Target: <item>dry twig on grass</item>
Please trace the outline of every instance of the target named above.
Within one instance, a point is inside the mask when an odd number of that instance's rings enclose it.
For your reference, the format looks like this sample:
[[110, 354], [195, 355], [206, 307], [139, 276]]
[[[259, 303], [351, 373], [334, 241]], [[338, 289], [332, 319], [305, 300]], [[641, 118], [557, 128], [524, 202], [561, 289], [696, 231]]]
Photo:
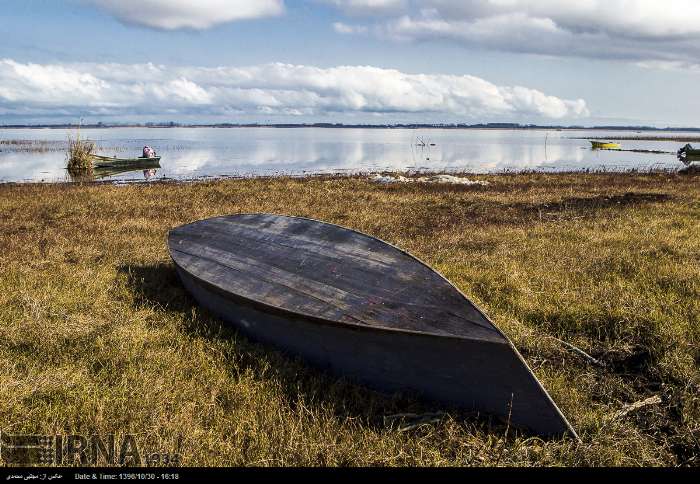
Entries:
[[578, 347], [572, 344], [560, 339], [553, 336], [549, 336], [564, 346], [568, 349], [576, 353], [584, 358], [588, 362], [597, 366], [605, 368], [606, 364], [602, 361], [595, 358], [589, 354]]
[[630, 413], [638, 410], [644, 407], [651, 405], [655, 405], [660, 403], [663, 401], [659, 395], [654, 395], [643, 400], [638, 401], [631, 404], [626, 405], [612, 416], [611, 420], [619, 419]]
[[438, 422], [448, 415], [442, 412], [433, 412], [431, 413], [418, 414], [410, 413], [403, 413], [384, 416], [384, 424], [388, 426], [393, 425], [394, 422], [400, 421], [403, 423], [396, 428], [400, 432], [405, 432], [419, 427], [423, 425]]

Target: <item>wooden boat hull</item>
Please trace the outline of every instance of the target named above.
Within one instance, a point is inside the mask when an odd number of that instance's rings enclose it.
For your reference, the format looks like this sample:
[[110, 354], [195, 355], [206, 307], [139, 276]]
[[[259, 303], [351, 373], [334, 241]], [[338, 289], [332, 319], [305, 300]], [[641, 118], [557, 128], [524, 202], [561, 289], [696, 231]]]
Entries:
[[126, 166], [94, 166], [93, 173], [96, 178], [102, 178], [137, 171], [155, 169], [160, 168], [160, 164], [156, 161], [151, 163], [142, 163]]
[[316, 367], [367, 385], [384, 392], [405, 392], [442, 403], [507, 419], [509, 414], [512, 425], [530, 429], [543, 436], [576, 435], [554, 403], [519, 357], [506, 345], [384, 331], [349, 328], [321, 324], [298, 317], [267, 311], [255, 305], [217, 292], [177, 266], [177, 271], [186, 289], [192, 294], [199, 304], [255, 341], [271, 345], [291, 355], [299, 356]]
[[[199, 304], [252, 339], [272, 345], [290, 354], [298, 356], [318, 367], [385, 392], [405, 392], [452, 406], [499, 416], [516, 426], [524, 427], [544, 436], [577, 435], [573, 429], [507, 338], [474, 337], [468, 338], [410, 330], [343, 323], [292, 311], [226, 290], [218, 282], [226, 272], [210, 273], [211, 253], [200, 256], [189, 254], [188, 241], [193, 229], [183, 226], [170, 232], [168, 245], [180, 279]], [[231, 269], [236, 266], [231, 260], [224, 263]], [[396, 313], [401, 315], [401, 308], [396, 308]]]
[[93, 166], [97, 168], [120, 167], [133, 166], [131, 165], [140, 166], [146, 166], [146, 168], [159, 167], [159, 163], [161, 158], [160, 156], [152, 157], [124, 158], [117, 158], [95, 155], [94, 157]]
[[691, 144], [687, 144], [678, 150], [677, 155], [678, 159], [686, 165], [688, 166], [695, 162], [700, 161], [700, 149], [694, 149]]
[[593, 141], [591, 139], [590, 143], [592, 144], [592, 148], [595, 149], [614, 150], [621, 149], [621, 145], [618, 143], [609, 142]]

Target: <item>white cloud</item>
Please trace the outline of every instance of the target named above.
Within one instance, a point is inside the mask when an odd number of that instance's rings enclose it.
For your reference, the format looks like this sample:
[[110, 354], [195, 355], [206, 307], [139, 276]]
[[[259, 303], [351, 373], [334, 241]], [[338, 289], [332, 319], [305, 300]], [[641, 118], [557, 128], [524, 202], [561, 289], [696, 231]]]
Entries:
[[159, 29], [170, 30], [186, 28], [193, 29], [206, 29], [219, 24], [240, 20], [279, 15], [285, 10], [283, 0], [110, 0], [82, 0], [86, 3], [94, 5], [113, 15], [124, 22]]
[[670, 0], [663, 2], [656, 0], [583, 0], [575, 2], [563, 2], [559, 0], [430, 0], [417, 2], [421, 5], [430, 5], [451, 18], [472, 19], [519, 13], [534, 19], [550, 19], [561, 28], [572, 32], [595, 31], [607, 32], [616, 36], [645, 37], [675, 37], [700, 34], [700, 26], [694, 20], [700, 19], [700, 3], [695, 0]]
[[[370, 19], [376, 20], [375, 28], [386, 37], [399, 40], [418, 41], [445, 39], [471, 46], [478, 46], [499, 50], [549, 55], [640, 60], [679, 60], [700, 59], [700, 3], [696, 0], [584, 0], [565, 2], [558, 0], [408, 0], [391, 8], [386, 5], [374, 8], [365, 4], [363, 12]], [[331, 0], [343, 12], [354, 12], [354, 0]]]
[[457, 116], [466, 119], [554, 119], [583, 117], [589, 115], [584, 100], [566, 100], [524, 87], [496, 85], [478, 77], [434, 74], [407, 74], [397, 70], [363, 66], [341, 66], [329, 68], [275, 63], [245, 67], [169, 67], [150, 64], [77, 64], [55, 65], [25, 64], [5, 59], [0, 61], [0, 111], [7, 115], [26, 116], [33, 112], [40, 115], [53, 112], [91, 114], [104, 117], [134, 115], [185, 115], [218, 116], [246, 114], [272, 116], [313, 116], [357, 114], [393, 116], [399, 114], [414, 114], [419, 121], [427, 112], [443, 118]]
[[366, 26], [359, 26], [346, 24], [342, 22], [333, 22], [333, 27], [336, 32], [342, 34], [362, 34], [367, 33], [368, 30]]
[[388, 14], [404, 9], [408, 6], [408, 0], [315, 0], [319, 3], [333, 5], [339, 9], [344, 13], [351, 15], [366, 15], [387, 13]]
[[[446, 40], [469, 46], [512, 52], [557, 56], [570, 56], [638, 61], [675, 61], [700, 63], [700, 0], [581, 0], [573, 1], [551, 0], [305, 0], [314, 5], [324, 4], [335, 7], [341, 15], [354, 17], [353, 23], [341, 17], [332, 27], [340, 34], [364, 34], [375, 33], [384, 38], [402, 41], [417, 41]], [[285, 11], [284, 0], [79, 0], [86, 4], [96, 6], [126, 23], [167, 30], [180, 29], [206, 29], [226, 22], [280, 15]]]
[[636, 63], [636, 66], [646, 69], [651, 69], [667, 71], [686, 72], [700, 72], [700, 63], [677, 61], [650, 60], [648, 61], [641, 61]]

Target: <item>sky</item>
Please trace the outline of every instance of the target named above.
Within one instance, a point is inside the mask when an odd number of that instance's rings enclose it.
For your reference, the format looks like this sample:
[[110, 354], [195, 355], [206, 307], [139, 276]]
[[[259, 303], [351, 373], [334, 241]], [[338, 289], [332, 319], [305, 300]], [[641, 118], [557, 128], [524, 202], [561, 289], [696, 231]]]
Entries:
[[334, 122], [351, 123], [460, 123], [511, 122], [556, 125], [611, 125], [700, 126], [700, 0], [579, 0], [575, 2], [552, 0], [77, 0], [3, 0], [0, 31], [0, 124], [78, 122], [181, 122], [280, 123]]

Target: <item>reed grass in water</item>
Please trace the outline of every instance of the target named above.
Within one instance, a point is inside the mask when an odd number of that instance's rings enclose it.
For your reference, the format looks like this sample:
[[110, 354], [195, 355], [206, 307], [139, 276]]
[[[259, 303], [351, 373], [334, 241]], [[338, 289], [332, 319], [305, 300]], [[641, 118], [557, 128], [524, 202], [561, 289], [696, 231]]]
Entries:
[[81, 140], [78, 132], [78, 136], [74, 139], [70, 137], [68, 141], [67, 164], [67, 168], [70, 173], [92, 173], [92, 158], [95, 151], [95, 143], [89, 140]]

